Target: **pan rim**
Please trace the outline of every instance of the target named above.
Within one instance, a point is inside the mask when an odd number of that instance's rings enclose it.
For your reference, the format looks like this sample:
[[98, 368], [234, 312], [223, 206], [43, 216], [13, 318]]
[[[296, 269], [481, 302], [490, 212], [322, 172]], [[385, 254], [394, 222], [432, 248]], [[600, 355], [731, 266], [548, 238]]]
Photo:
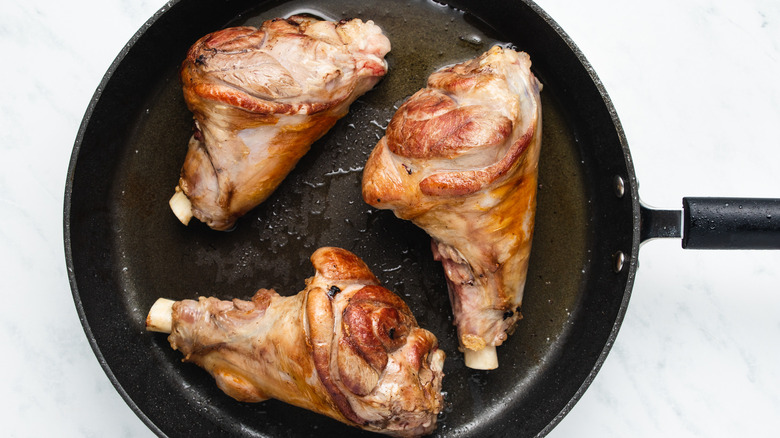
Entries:
[[122, 48], [110, 65], [103, 76], [91, 98], [78, 129], [70, 159], [67, 173], [64, 198], [63, 230], [64, 234], [64, 252], [68, 278], [74, 303], [83, 329], [91, 348], [104, 372], [113, 386], [125, 402], [142, 422], [155, 434], [162, 437], [166, 435], [143, 411], [136, 403], [124, 388], [106, 360], [93, 332], [91, 325], [87, 319], [78, 284], [75, 271], [71, 233], [73, 183], [83, 141], [97, 105], [100, 101], [104, 90], [137, 42], [143, 37], [152, 26], [181, 0], [170, 0], [159, 9], [139, 28]]
[[624, 185], [624, 192], [620, 193], [618, 197], [630, 197], [632, 216], [632, 232], [631, 247], [628, 252], [622, 251], [626, 257], [621, 270], [626, 272], [626, 278], [620, 306], [608, 338], [596, 361], [587, 376], [573, 395], [556, 416], [538, 433], [536, 437], [543, 437], [550, 433], [574, 407], [592, 384], [608, 356], [617, 337], [626, 314], [632, 291], [638, 265], [638, 254], [641, 244], [640, 232], [641, 224], [641, 207], [635, 170], [626, 136], [613, 103], [603, 83], [599, 78], [594, 68], [574, 41], [552, 17], [532, 0], [521, 0], [546, 22], [549, 26], [566, 45], [587, 73], [598, 92], [609, 114], [621, 147], [626, 169], [626, 175], [614, 175], [621, 178]]

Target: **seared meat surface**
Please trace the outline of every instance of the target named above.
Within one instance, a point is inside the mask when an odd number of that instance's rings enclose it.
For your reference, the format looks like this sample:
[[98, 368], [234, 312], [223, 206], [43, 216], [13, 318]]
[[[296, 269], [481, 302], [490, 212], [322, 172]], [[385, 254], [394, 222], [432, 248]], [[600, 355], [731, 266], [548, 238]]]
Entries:
[[[381, 209], [390, 209], [400, 218], [412, 221], [432, 236], [433, 256], [443, 264], [461, 348], [466, 354], [467, 366], [473, 353], [493, 349], [505, 341], [519, 319], [533, 232], [537, 184], [537, 169], [541, 138], [541, 104], [539, 94], [541, 85], [530, 71], [531, 62], [528, 54], [496, 46], [477, 58], [437, 71], [428, 78], [427, 87], [417, 92], [400, 106], [368, 160], [363, 174], [363, 197], [368, 204]], [[496, 364], [473, 366], [482, 368], [495, 368]]]
[[232, 27], [206, 35], [191, 47], [181, 67], [181, 78], [186, 104], [194, 116], [195, 129], [171, 204], [173, 211], [185, 225], [193, 216], [217, 230], [230, 229], [238, 218], [267, 199], [315, 141], [328, 131], [348, 110], [351, 103], [374, 86], [388, 72], [384, 56], [390, 51], [390, 43], [377, 25], [357, 19], [329, 22], [302, 16], [294, 16], [288, 19], [268, 20], [259, 27]]
[[350, 425], [395, 436], [417, 436], [430, 433], [435, 429], [437, 416], [444, 406], [441, 390], [444, 355], [432, 333], [419, 327], [406, 304], [395, 294], [380, 286], [378, 280], [359, 258], [346, 250], [328, 247], [316, 251], [311, 258], [317, 274], [306, 280], [306, 288], [295, 296], [283, 297], [272, 290], [260, 289], [250, 301], [239, 300], [223, 301], [216, 298], [171, 302], [162, 314], [153, 308], [147, 320], [147, 329], [170, 333], [169, 344], [184, 355], [184, 361], [195, 363], [209, 372], [224, 392], [239, 401], [258, 402], [273, 398], [323, 414]]

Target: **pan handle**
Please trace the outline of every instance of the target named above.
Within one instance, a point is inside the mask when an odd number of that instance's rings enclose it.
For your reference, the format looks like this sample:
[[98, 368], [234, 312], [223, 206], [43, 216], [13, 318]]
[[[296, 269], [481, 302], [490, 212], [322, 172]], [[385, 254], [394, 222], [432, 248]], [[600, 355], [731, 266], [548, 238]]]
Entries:
[[660, 210], [641, 205], [641, 216], [640, 237], [642, 242], [655, 238], [672, 237], [682, 237], [682, 247], [686, 249], [780, 249], [780, 199], [758, 198], [688, 197], [684, 197], [682, 210]]

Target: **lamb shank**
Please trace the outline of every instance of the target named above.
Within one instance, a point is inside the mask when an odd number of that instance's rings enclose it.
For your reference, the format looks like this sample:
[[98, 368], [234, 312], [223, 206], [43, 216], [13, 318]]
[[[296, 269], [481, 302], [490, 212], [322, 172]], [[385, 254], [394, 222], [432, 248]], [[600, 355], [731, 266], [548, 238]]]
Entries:
[[186, 104], [194, 116], [195, 131], [190, 140], [187, 154], [170, 205], [177, 217], [186, 225], [193, 216], [215, 230], [229, 230], [238, 218], [267, 199], [315, 142], [348, 112], [350, 104], [374, 86], [388, 72], [384, 56], [390, 51], [390, 42], [373, 22], [356, 19], [334, 22], [318, 20], [307, 16], [293, 16], [287, 19], [275, 19], [264, 22], [260, 28], [244, 26], [224, 29], [204, 36], [190, 48], [180, 72]]
[[412, 221], [432, 236], [432, 255], [443, 263], [461, 350], [469, 367], [491, 369], [498, 366], [495, 348], [506, 340], [519, 319], [533, 233], [537, 184], [537, 169], [541, 139], [541, 119], [540, 84], [530, 70], [531, 62], [527, 54], [495, 45], [479, 57], [435, 72], [428, 78], [427, 87], [417, 92], [401, 105], [389, 123], [386, 132], [371, 154], [364, 168], [363, 197], [368, 204], [381, 209], [390, 209], [400, 218]]
[[445, 355], [433, 334], [419, 327], [414, 317], [402, 299], [383, 287], [361, 259], [346, 250], [327, 247], [316, 250], [311, 258], [317, 273], [306, 281], [306, 288], [295, 296], [283, 297], [272, 290], [260, 289], [250, 301], [238, 300], [224, 301], [214, 298], [178, 301], [159, 299], [152, 307], [147, 318], [147, 330], [171, 333], [168, 339], [172, 347], [184, 355], [184, 361], [199, 365], [211, 374], [222, 391], [239, 401], [258, 402], [273, 398], [326, 415], [344, 423], [371, 431], [397, 436], [417, 436], [430, 433], [435, 429], [437, 416], [444, 406], [441, 388]]

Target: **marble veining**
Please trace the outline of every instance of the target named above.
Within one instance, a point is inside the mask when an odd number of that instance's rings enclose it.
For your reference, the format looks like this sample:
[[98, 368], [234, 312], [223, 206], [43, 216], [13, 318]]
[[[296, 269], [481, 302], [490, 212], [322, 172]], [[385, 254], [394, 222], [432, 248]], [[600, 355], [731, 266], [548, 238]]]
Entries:
[[[63, 192], [71, 151], [81, 119], [105, 71], [132, 35], [165, 3], [161, 0], [136, 1], [114, 0], [101, 1], [6, 0], [0, 7], [0, 44], [5, 59], [0, 74], [0, 276], [3, 280], [0, 335], [6, 360], [0, 364], [0, 413], [4, 436], [115, 437], [150, 437], [154, 435], [132, 412], [111, 385], [92, 352], [80, 324], [70, 292], [64, 258], [62, 223]], [[763, 0], [659, 0], [655, 2], [594, 0], [538, 0], [538, 4], [558, 22], [589, 59], [609, 93], [626, 132], [645, 203], [666, 208], [679, 208], [683, 195], [780, 197], [780, 155], [776, 128], [780, 112], [780, 2]], [[581, 400], [549, 436], [554, 437], [777, 437], [780, 421], [780, 252], [721, 251], [683, 251], [678, 241], [656, 241], [642, 246], [638, 275], [623, 327], [603, 368]]]

